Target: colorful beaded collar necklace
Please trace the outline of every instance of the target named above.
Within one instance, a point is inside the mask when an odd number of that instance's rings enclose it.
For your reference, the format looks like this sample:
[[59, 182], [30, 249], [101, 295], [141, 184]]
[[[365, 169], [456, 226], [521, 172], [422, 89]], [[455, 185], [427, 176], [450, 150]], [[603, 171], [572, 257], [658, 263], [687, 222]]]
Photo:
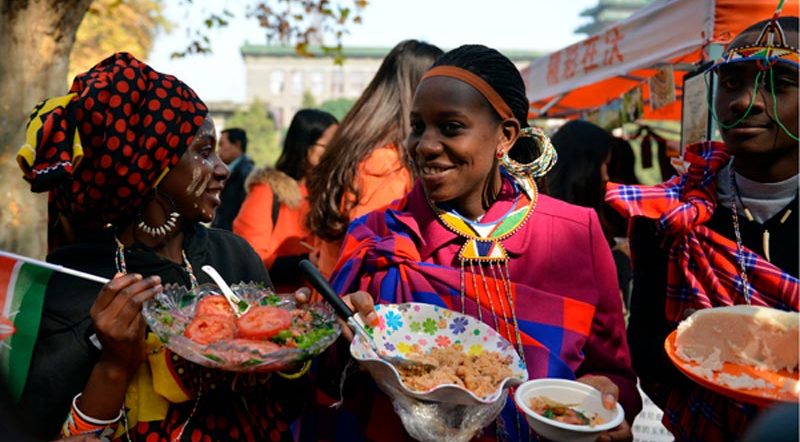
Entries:
[[500, 241], [509, 237], [515, 233], [523, 226], [535, 207], [538, 197], [538, 192], [535, 182], [528, 176], [523, 187], [524, 193], [514, 181], [514, 187], [517, 195], [514, 203], [507, 213], [495, 221], [483, 223], [469, 220], [453, 210], [446, 210], [433, 203], [431, 205], [441, 222], [454, 233], [467, 239], [458, 256], [461, 261], [492, 262], [507, 262], [508, 256]]
[[[500, 242], [520, 230], [535, 208], [538, 198], [538, 191], [534, 180], [530, 177], [511, 179], [517, 196], [511, 208], [496, 221], [482, 223], [468, 220], [453, 210], [445, 210], [429, 200], [431, 207], [446, 228], [466, 240], [459, 253], [461, 310], [465, 314], [467, 275], [467, 265], [469, 269], [469, 277], [477, 306], [477, 318], [483, 322], [481, 302], [485, 297], [492, 315], [495, 329], [500, 332], [502, 328], [509, 340], [514, 340], [520, 355], [524, 359], [524, 351], [516, 313], [508, 264], [509, 256]], [[499, 310], [495, 308], [495, 298], [498, 304]], [[510, 178], [504, 170], [504, 176]]]

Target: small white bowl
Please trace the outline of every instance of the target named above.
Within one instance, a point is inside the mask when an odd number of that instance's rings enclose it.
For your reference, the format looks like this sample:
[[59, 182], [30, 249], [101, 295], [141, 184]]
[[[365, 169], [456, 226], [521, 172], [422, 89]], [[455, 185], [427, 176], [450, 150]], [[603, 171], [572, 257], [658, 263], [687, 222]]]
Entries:
[[[614, 428], [621, 424], [624, 418], [624, 410], [618, 402], [614, 410], [606, 409], [603, 405], [600, 391], [588, 385], [570, 380], [550, 378], [543, 378], [529, 381], [524, 383], [517, 388], [514, 399], [518, 407], [525, 413], [528, 424], [538, 435], [554, 442], [594, 442], [600, 433]], [[543, 416], [533, 411], [529, 406], [530, 400], [538, 396], [545, 396], [555, 401], [567, 404], [579, 404], [574, 407], [588, 414], [596, 414], [603, 419], [605, 423], [593, 426], [566, 424]]]

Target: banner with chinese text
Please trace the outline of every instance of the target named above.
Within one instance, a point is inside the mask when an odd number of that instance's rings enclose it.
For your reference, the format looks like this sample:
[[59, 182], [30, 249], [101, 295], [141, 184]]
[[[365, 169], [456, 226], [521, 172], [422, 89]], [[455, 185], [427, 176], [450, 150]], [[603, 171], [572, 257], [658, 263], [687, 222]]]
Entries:
[[712, 31], [714, 8], [714, 2], [710, 0], [663, 0], [649, 5], [627, 19], [566, 48], [535, 60], [530, 67], [528, 98], [532, 102], [559, 95], [583, 86], [617, 76], [623, 76], [632, 71], [653, 66], [659, 63], [693, 51], [702, 46]]

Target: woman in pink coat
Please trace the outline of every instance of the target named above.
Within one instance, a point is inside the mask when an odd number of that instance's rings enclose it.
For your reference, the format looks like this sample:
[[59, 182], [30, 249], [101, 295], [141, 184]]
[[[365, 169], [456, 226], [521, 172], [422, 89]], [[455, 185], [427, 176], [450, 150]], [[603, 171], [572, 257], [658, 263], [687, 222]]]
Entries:
[[[342, 250], [332, 281], [339, 294], [362, 290], [346, 297], [370, 323], [376, 319], [373, 303], [424, 302], [463, 312], [493, 327], [511, 343], [525, 361], [530, 378], [551, 377], [573, 379], [595, 386], [603, 393], [606, 407], [621, 402], [631, 423], [641, 406], [629, 355], [614, 263], [595, 212], [539, 194], [535, 180], [545, 174], [555, 161], [554, 149], [542, 132], [528, 126], [524, 84], [514, 64], [498, 52], [485, 46], [471, 45], [458, 48], [442, 56], [422, 78], [411, 108], [411, 131], [405, 148], [419, 179], [410, 193], [401, 201], [352, 222], [343, 243]], [[319, 428], [318, 440], [408, 440], [386, 397], [367, 386], [354, 389], [354, 397], [346, 397], [335, 428]], [[491, 440], [528, 440], [530, 434], [524, 418], [510, 400], [498, 419], [483, 435]], [[600, 440], [631, 440], [630, 426], [626, 423], [602, 435]]]

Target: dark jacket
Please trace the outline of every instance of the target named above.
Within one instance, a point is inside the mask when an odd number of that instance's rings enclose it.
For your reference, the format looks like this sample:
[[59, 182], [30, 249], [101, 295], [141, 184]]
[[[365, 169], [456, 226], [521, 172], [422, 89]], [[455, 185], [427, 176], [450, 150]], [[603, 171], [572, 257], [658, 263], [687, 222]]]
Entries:
[[221, 193], [221, 205], [217, 208], [215, 217], [212, 223], [213, 228], [214, 227], [231, 231], [233, 222], [236, 217], [245, 198], [246, 194], [245, 183], [246, 179], [253, 169], [254, 163], [250, 158], [243, 154], [237, 165], [232, 169]]
[[[21, 403], [21, 411], [37, 423], [36, 432], [42, 436], [51, 438], [57, 434], [69, 411], [72, 398], [83, 389], [99, 354], [91, 348], [87, 339], [91, 322], [89, 311], [102, 285], [56, 272], [48, 283], [40, 329]], [[211, 264], [230, 282], [251, 281], [271, 286], [269, 277], [259, 257], [244, 239], [225, 231], [198, 226], [187, 229], [184, 249], [200, 285], [212, 281], [201, 269], [202, 265]], [[109, 278], [115, 274], [115, 245], [110, 233], [97, 238], [96, 242], [75, 244], [58, 249], [48, 256], [48, 261]], [[174, 283], [189, 286], [189, 278], [182, 266], [163, 258], [140, 244], [126, 248], [127, 272], [161, 276], [162, 284]], [[217, 391], [217, 399], [205, 398], [197, 412], [198, 417], [213, 413], [230, 416], [234, 408], [243, 402], [240, 397], [231, 395], [229, 391]], [[256, 409], [266, 398], [252, 400], [248, 399], [249, 405]], [[204, 369], [181, 359], [186, 369]], [[172, 407], [192, 407], [192, 401]], [[213, 370], [205, 370], [221, 375], [233, 375]], [[193, 421], [202, 426], [204, 418]], [[294, 392], [295, 397], [303, 396]]]
[[[677, 370], [669, 360], [664, 350], [664, 341], [673, 328], [665, 318], [668, 251], [662, 244], [664, 237], [657, 233], [654, 221], [643, 218], [633, 218], [630, 243], [634, 269], [628, 336], [633, 366], [640, 379], [642, 387], [655, 403], [662, 408], [666, 406], [668, 395], [677, 392], [694, 390], [699, 388]], [[770, 252], [772, 264], [793, 276], [797, 277], [800, 252], [798, 248], [798, 201], [796, 197], [789, 205], [763, 224], [739, 216], [741, 238], [745, 247], [764, 257], [762, 237], [765, 227], [770, 233]], [[731, 210], [718, 204], [706, 226], [718, 233], [735, 241]], [[729, 440], [741, 437], [743, 429], [738, 426], [740, 421], [717, 411], [716, 420], [721, 428], [727, 428]], [[729, 406], [752, 418], [756, 411], [755, 407], [728, 401]], [[673, 431], [694, 431], [689, 428], [669, 428]], [[676, 440], [683, 440], [682, 435], [675, 433]], [[787, 210], [791, 211], [787, 217], [783, 218]]]

